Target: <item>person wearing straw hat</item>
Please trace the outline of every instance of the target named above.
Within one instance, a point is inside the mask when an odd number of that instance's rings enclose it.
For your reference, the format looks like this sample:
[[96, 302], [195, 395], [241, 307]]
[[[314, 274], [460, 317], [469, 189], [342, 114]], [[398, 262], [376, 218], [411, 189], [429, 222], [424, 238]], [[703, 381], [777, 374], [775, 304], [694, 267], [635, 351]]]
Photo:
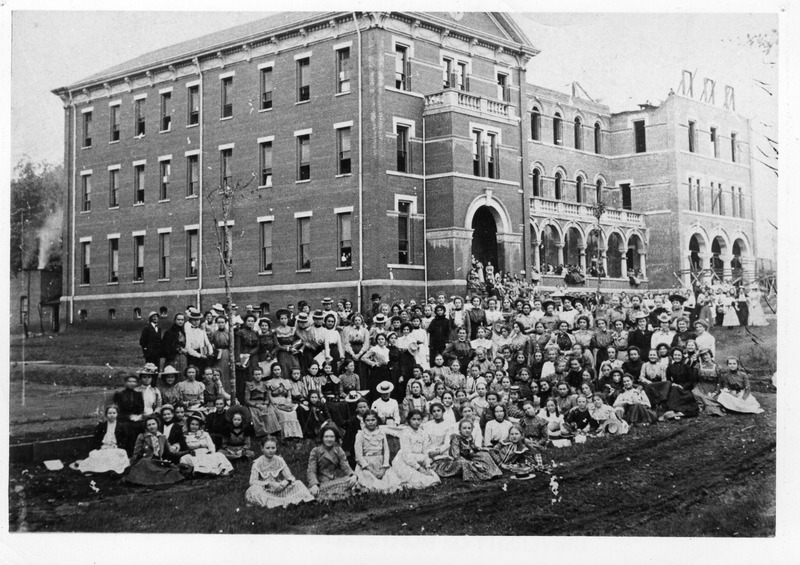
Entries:
[[142, 349], [143, 355], [146, 363], [150, 363], [159, 366], [161, 357], [161, 338], [160, 329], [158, 323], [160, 315], [156, 312], [151, 310], [147, 318], [148, 322], [142, 330], [140, 337], [139, 344]]
[[171, 365], [166, 365], [160, 375], [160, 383], [158, 387], [162, 398], [162, 404], [169, 404], [173, 405], [180, 400], [179, 390], [176, 386], [179, 378], [180, 372]]
[[663, 343], [670, 347], [672, 344], [675, 334], [675, 332], [670, 329], [670, 324], [672, 319], [666, 311], [658, 315], [657, 320], [660, 328], [654, 331], [651, 337], [650, 348], [653, 349], [657, 349], [658, 345]]
[[371, 404], [371, 409], [378, 413], [380, 424], [397, 425], [401, 422], [400, 417], [399, 406], [397, 400], [390, 397], [391, 393], [394, 389], [394, 385], [387, 381], [381, 381], [376, 388], [376, 392], [381, 396]]
[[217, 452], [211, 436], [204, 430], [205, 418], [200, 411], [189, 411], [186, 416], [189, 431], [186, 435], [185, 439], [189, 452], [180, 458], [180, 463], [192, 467], [193, 474], [226, 475], [233, 471], [233, 467], [229, 460], [221, 453]]
[[188, 310], [188, 320], [184, 327], [186, 342], [185, 351], [188, 364], [194, 365], [202, 371], [207, 365], [213, 353], [213, 348], [209, 340], [206, 331], [199, 326], [203, 318], [202, 313], [196, 308], [193, 307]]
[[143, 368], [138, 371], [140, 385], [137, 389], [143, 395], [144, 409], [144, 416], [158, 411], [162, 404], [162, 398], [160, 390], [153, 386], [153, 379], [157, 377], [159, 372], [157, 365], [148, 362]]
[[703, 319], [699, 319], [694, 322], [694, 327], [696, 334], [695, 341], [699, 349], [709, 349], [713, 358], [716, 354], [716, 339], [709, 331], [709, 323]]

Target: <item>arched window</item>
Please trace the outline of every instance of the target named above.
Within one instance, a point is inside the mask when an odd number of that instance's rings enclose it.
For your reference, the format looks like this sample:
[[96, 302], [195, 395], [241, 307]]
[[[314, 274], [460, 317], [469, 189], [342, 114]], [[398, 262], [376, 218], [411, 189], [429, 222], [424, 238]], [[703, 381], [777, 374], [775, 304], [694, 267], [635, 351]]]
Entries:
[[166, 318], [168, 315], [168, 311], [167, 307], [163, 306], [162, 305], [159, 309], [159, 316], [162, 318]]
[[112, 308], [108, 310], [108, 316], [109, 320], [115, 320], [116, 316], [116, 310], [113, 308]]
[[79, 312], [79, 317], [80, 321], [86, 321], [88, 317], [88, 311], [84, 309], [81, 309]]
[[137, 307], [136, 306], [133, 310], [133, 316], [135, 320], [137, 320], [141, 319], [141, 308]]
[[537, 141], [541, 140], [541, 115], [540, 111], [537, 107], [533, 107], [531, 114], [531, 139]]
[[596, 200], [599, 204], [602, 200], [602, 194], [603, 184], [602, 180], [598, 180], [596, 184]]
[[541, 197], [541, 173], [538, 168], [534, 168], [532, 176], [533, 192], [533, 197]]
[[597, 121], [594, 126], [594, 152], [597, 154], [601, 154], [601, 124]]
[[563, 199], [563, 191], [562, 193], [563, 185], [563, 178], [561, 172], [556, 172], [554, 181], [555, 187], [555, 197], [558, 201]]
[[582, 122], [580, 117], [576, 117], [574, 121], [574, 129], [575, 149], [582, 150], [583, 148], [582, 126]]
[[576, 179], [576, 202], [580, 203], [584, 202], [584, 197], [583, 193], [584, 189], [584, 181], [583, 177], [579, 176]]
[[556, 112], [553, 118], [553, 143], [556, 145], [563, 145], [562, 119], [560, 113]]

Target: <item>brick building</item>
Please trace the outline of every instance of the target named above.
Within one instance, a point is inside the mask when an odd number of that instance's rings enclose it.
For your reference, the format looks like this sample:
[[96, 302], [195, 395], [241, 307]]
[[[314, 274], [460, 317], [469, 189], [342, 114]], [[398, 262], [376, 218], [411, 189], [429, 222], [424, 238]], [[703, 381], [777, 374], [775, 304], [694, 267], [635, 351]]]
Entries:
[[[235, 301], [273, 309], [302, 298], [345, 297], [363, 304], [374, 291], [389, 299], [463, 290], [472, 254], [504, 271], [529, 273], [541, 263], [605, 266], [604, 288], [626, 288], [628, 267], [646, 272], [645, 288], [672, 288], [690, 269], [714, 266], [724, 275], [749, 265], [754, 253], [747, 121], [731, 111], [672, 94], [661, 106], [617, 114], [583, 96], [560, 93], [528, 84], [526, 66], [537, 50], [509, 15], [497, 13], [316, 13], [286, 13], [153, 52], [55, 91], [65, 103], [65, 166], [69, 188], [65, 197], [64, 315], [67, 321], [138, 317], [155, 308], [166, 315], [198, 302], [204, 308], [223, 298], [217, 245], [220, 225], [218, 186], [236, 186], [241, 195], [230, 216]], [[608, 206], [596, 229], [592, 206], [599, 199]], [[563, 281], [563, 276], [543, 276], [546, 287]]]

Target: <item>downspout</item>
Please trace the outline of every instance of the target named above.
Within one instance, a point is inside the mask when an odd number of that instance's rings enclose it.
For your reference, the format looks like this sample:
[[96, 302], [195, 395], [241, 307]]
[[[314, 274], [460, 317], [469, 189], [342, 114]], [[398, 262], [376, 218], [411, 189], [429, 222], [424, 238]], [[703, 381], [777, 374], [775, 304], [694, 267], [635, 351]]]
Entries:
[[76, 193], [76, 135], [77, 121], [75, 103], [71, 91], [70, 94], [70, 106], [72, 114], [72, 164], [71, 179], [72, 187], [71, 191], [72, 209], [70, 252], [71, 273], [70, 280], [71, 291], [70, 292], [70, 300], [69, 323], [74, 324], [75, 275], [75, 256], [76, 248], [75, 244], [76, 230], [76, 203], [75, 199]]
[[202, 311], [201, 306], [201, 295], [203, 287], [203, 204], [204, 196], [203, 192], [204, 162], [204, 147], [203, 143], [204, 135], [204, 108], [203, 104], [204, 92], [204, 88], [203, 77], [199, 59], [195, 57], [195, 62], [200, 81], [199, 88], [199, 138], [200, 152], [198, 161], [199, 179], [199, 183], [198, 206], [199, 210], [198, 233], [198, 279], [196, 303], [196, 307]]
[[428, 293], [428, 280], [427, 247], [427, 184], [426, 139], [425, 117], [423, 112], [422, 121], [422, 129], [423, 145], [422, 149], [423, 167], [423, 182], [422, 186], [423, 192], [423, 206], [424, 210], [423, 217], [423, 254], [424, 276], [424, 295], [423, 300], [427, 301]]
[[363, 309], [362, 301], [364, 272], [363, 265], [364, 218], [363, 203], [363, 115], [362, 106], [363, 102], [362, 85], [362, 40], [361, 33], [357, 17], [355, 12], [353, 12], [353, 18], [357, 35], [358, 49], [358, 157], [359, 164], [358, 185], [359, 235], [359, 265], [357, 295], [357, 300], [359, 311]]
[[[522, 79], [522, 64], [518, 69], [519, 105], [519, 124], [520, 148], [520, 183], [522, 219], [523, 228], [522, 231], [522, 251], [523, 267], [526, 281], [532, 280], [533, 273], [531, 268], [529, 273], [528, 260], [531, 246], [530, 239], [530, 212], [527, 208], [527, 201], [525, 193], [526, 163], [524, 158], [527, 141], [524, 134], [524, 122], [523, 117], [526, 111], [526, 104], [523, 103], [523, 89], [525, 86]], [[520, 60], [524, 60], [524, 55], [522, 55]]]

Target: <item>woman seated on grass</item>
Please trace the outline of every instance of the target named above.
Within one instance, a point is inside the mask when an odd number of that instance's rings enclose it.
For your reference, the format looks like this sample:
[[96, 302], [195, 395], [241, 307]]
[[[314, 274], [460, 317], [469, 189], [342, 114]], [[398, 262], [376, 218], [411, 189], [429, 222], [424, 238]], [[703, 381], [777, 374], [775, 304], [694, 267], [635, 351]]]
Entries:
[[154, 413], [145, 417], [144, 421], [145, 431], [137, 437], [132, 458], [130, 471], [125, 480], [129, 483], [141, 485], [155, 485], [172, 484], [180, 481], [184, 478], [179, 471], [178, 467], [164, 458], [170, 447], [164, 435], [159, 432], [159, 418]]
[[759, 403], [751, 393], [749, 376], [745, 371], [741, 369], [738, 358], [732, 357], [727, 358], [727, 372], [723, 373], [720, 379], [720, 386], [721, 390], [716, 400], [726, 409], [730, 412], [759, 414], [764, 412]]
[[413, 410], [407, 416], [408, 427], [400, 434], [400, 450], [393, 459], [392, 467], [402, 482], [403, 486], [412, 489], [420, 489], [432, 486], [440, 482], [439, 476], [430, 468], [432, 463], [429, 453], [431, 446], [430, 436], [421, 428], [422, 420], [422, 415], [419, 411]]
[[179, 401], [183, 403], [189, 410], [194, 410], [201, 409], [204, 403], [205, 386], [196, 379], [199, 375], [197, 367], [193, 365], [189, 365], [184, 372], [186, 379], [176, 385], [176, 390], [178, 395]]
[[125, 445], [123, 428], [117, 423], [118, 409], [115, 405], [109, 405], [105, 412], [106, 421], [98, 424], [93, 434], [92, 445], [93, 449], [85, 460], [76, 461], [71, 467], [83, 473], [98, 473], [113, 472], [121, 475], [130, 465], [128, 454], [121, 446]]
[[497, 404], [492, 408], [493, 419], [487, 422], [484, 431], [484, 447], [492, 447], [503, 440], [508, 436], [508, 432], [513, 425], [510, 421], [506, 419], [506, 407], [502, 404]]
[[385, 433], [378, 428], [378, 416], [375, 411], [369, 410], [363, 416], [364, 427], [356, 433], [354, 447], [356, 466], [355, 473], [361, 486], [369, 492], [391, 493], [401, 489], [403, 485], [390, 464], [390, 452], [388, 443]]
[[633, 379], [629, 374], [623, 377], [623, 390], [617, 397], [613, 406], [618, 417], [625, 420], [629, 424], [635, 424], [648, 425], [657, 421], [657, 415], [651, 408], [650, 400], [644, 391], [633, 387]]
[[166, 404], [161, 406], [160, 415], [160, 423], [159, 430], [166, 438], [169, 448], [165, 450], [164, 457], [174, 463], [178, 463], [180, 459], [188, 450], [185, 441], [185, 435], [182, 428], [181, 423], [177, 422], [175, 415], [176, 410], [172, 405]]
[[230, 460], [236, 460], [244, 458], [252, 459], [255, 454], [251, 444], [251, 431], [249, 425], [249, 411], [240, 404], [229, 409], [226, 413], [227, 424], [225, 432], [223, 436], [221, 453]]
[[248, 504], [269, 508], [284, 507], [302, 502], [310, 502], [315, 499], [306, 486], [294, 477], [283, 458], [277, 455], [277, 440], [271, 436], [264, 440], [262, 448], [262, 455], [252, 463], [249, 483], [250, 485], [245, 494], [245, 499]]
[[619, 419], [613, 407], [607, 404], [601, 393], [594, 393], [589, 409], [591, 416], [599, 425], [597, 431], [597, 435], [612, 434], [626, 434], [629, 428], [627, 423], [623, 420]]
[[189, 452], [180, 458], [180, 463], [192, 467], [193, 473], [198, 474], [221, 475], [228, 475], [233, 469], [232, 465], [222, 453], [217, 452], [211, 437], [203, 428], [205, 421], [203, 414], [198, 411], [192, 411], [187, 414], [189, 432], [186, 435], [185, 439]]
[[525, 439], [523, 430], [518, 425], [513, 425], [509, 430], [507, 437], [491, 451], [491, 456], [497, 463], [500, 469], [513, 473], [515, 479], [524, 480], [533, 478], [533, 471], [537, 464], [536, 457], [538, 450], [531, 441]]
[[266, 382], [268, 388], [270, 392], [271, 402], [275, 409], [275, 413], [281, 426], [283, 438], [288, 439], [294, 438], [301, 439], [304, 435], [296, 411], [296, 405], [292, 402], [290, 391], [292, 387], [292, 383], [289, 379], [283, 378], [281, 365], [274, 365], [272, 368], [272, 373], [270, 377]]
[[341, 433], [339, 429], [333, 422], [325, 424], [321, 430], [321, 436], [322, 444], [314, 448], [310, 453], [307, 471], [307, 478], [311, 493], [318, 501], [329, 501], [342, 500], [356, 493], [359, 489], [356, 475], [348, 464], [346, 454], [340, 445]]
[[465, 481], [482, 481], [489, 480], [502, 474], [487, 450], [483, 449], [476, 444], [473, 434], [475, 425], [471, 419], [463, 419], [458, 424], [458, 432], [450, 435], [448, 457], [435, 462], [433, 468], [440, 477], [453, 477], [461, 475]]

